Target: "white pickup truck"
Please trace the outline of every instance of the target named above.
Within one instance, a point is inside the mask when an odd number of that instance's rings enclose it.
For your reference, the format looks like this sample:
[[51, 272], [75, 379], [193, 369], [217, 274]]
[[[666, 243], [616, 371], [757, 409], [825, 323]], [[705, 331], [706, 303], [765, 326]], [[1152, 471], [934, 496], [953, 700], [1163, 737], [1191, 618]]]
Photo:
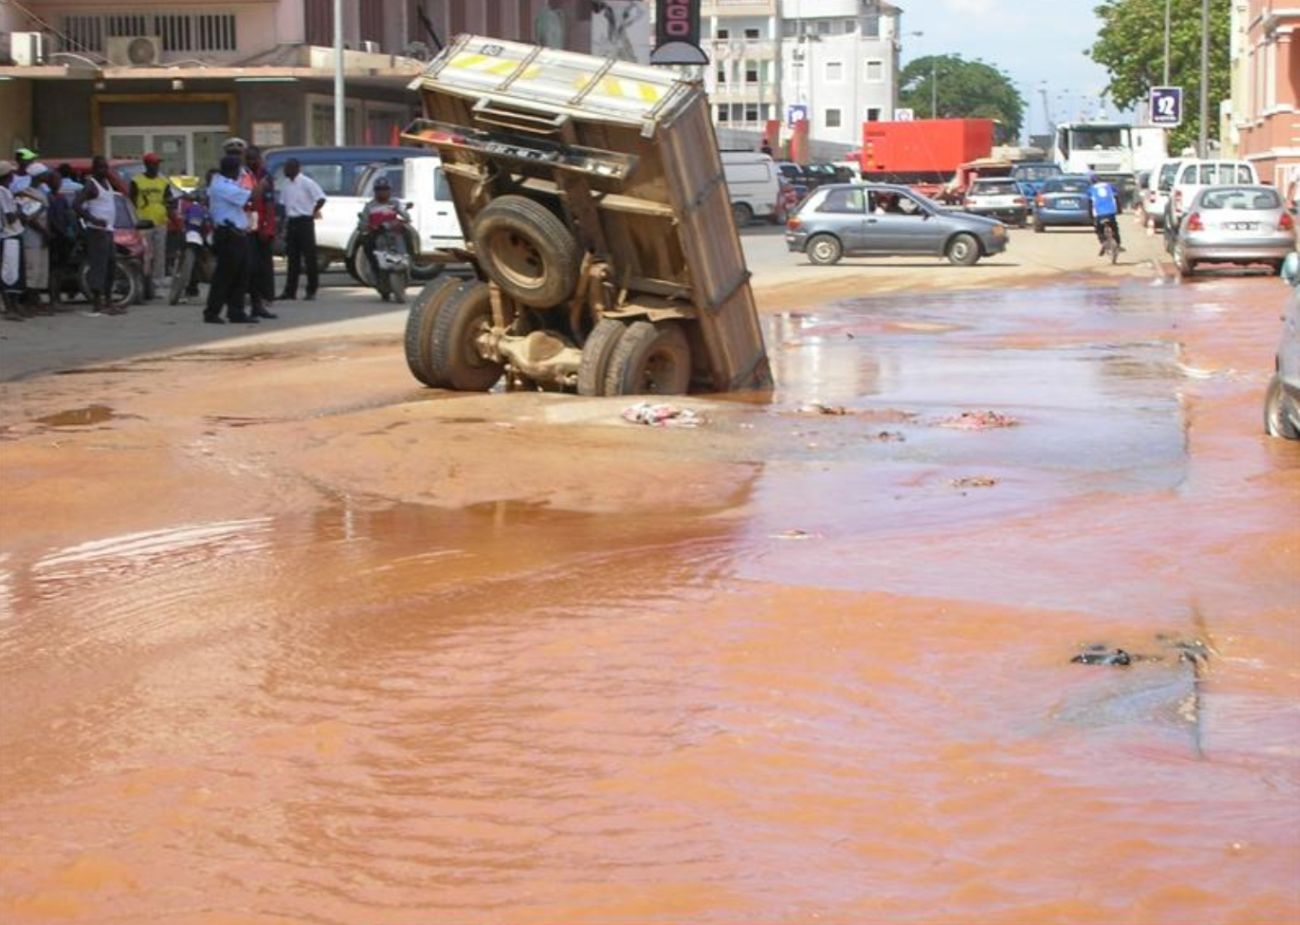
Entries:
[[367, 261], [358, 262], [356, 237], [358, 214], [371, 197], [375, 180], [384, 175], [391, 184], [394, 198], [404, 201], [410, 212], [418, 248], [413, 255], [412, 277], [417, 280], [433, 278], [446, 263], [457, 261], [451, 250], [465, 248], [464, 239], [439, 156], [408, 157], [397, 163], [376, 164], [366, 169], [359, 178], [355, 196], [328, 196], [316, 229], [317, 245], [324, 259], [343, 259], [349, 273], [360, 282], [369, 284]]

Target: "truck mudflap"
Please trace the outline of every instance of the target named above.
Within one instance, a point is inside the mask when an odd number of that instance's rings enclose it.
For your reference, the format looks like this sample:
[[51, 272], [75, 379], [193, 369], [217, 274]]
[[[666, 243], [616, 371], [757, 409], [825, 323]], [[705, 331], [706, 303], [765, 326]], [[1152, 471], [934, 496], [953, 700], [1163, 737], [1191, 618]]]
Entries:
[[[506, 268], [472, 254], [480, 278], [532, 307], [529, 312], [492, 319], [503, 360], [555, 380], [568, 361], [559, 359], [558, 342], [578, 350], [603, 319], [617, 319], [640, 331], [638, 317], [672, 330], [680, 326], [690, 344], [693, 386], [720, 391], [771, 387], [771, 378], [761, 328], [702, 85], [667, 70], [479, 36], [462, 36], [442, 52], [411, 86], [422, 94], [424, 117], [409, 124], [402, 138], [438, 149], [462, 227], [479, 248], [489, 245], [494, 202], [507, 196], [533, 199], [561, 220], [584, 256], [578, 280], [603, 279], [600, 285], [581, 283], [559, 304], [528, 302]], [[546, 245], [520, 232], [511, 241], [522, 267], [549, 267]], [[554, 286], [537, 286], [550, 300]], [[475, 233], [480, 214], [484, 215], [483, 234]]]

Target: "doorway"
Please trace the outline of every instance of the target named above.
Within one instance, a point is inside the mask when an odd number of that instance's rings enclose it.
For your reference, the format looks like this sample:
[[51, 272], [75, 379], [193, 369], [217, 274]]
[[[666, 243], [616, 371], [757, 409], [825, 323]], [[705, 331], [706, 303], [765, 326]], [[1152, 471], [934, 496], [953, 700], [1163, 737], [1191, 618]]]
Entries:
[[105, 152], [109, 158], [138, 158], [151, 150], [161, 158], [161, 172], [168, 176], [202, 177], [209, 168], [218, 166], [221, 155], [221, 146], [229, 134], [228, 126], [202, 126], [132, 127], [105, 128]]

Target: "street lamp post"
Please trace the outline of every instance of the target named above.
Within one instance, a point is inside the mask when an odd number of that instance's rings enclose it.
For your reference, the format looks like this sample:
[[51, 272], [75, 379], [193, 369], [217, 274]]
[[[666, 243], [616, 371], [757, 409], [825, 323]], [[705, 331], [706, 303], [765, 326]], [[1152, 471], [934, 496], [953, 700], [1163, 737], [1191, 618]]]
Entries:
[[334, 0], [333, 4], [334, 34], [334, 146], [339, 147], [346, 145], [345, 128], [345, 96], [344, 73], [343, 32], [343, 0]]
[[1200, 158], [1208, 158], [1209, 81], [1209, 0], [1202, 0], [1202, 32], [1200, 74], [1200, 120], [1198, 145]]

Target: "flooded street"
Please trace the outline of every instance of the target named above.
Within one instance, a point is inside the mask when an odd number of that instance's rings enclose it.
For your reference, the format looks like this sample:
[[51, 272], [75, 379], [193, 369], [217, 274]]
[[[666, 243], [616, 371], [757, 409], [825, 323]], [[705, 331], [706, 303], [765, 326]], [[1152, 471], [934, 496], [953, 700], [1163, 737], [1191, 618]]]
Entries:
[[0, 384], [0, 674], [0, 921], [210, 925], [462, 923], [1279, 923], [1300, 918], [1300, 445], [1264, 438], [1260, 412], [1286, 290], [1275, 278], [1217, 278], [1180, 286], [1133, 282], [865, 298], [766, 316], [777, 394], [686, 402], [707, 418], [699, 429], [641, 428], [618, 419], [627, 401], [540, 394], [455, 395], [416, 388], [393, 340], [310, 341], [253, 351], [203, 349]]

